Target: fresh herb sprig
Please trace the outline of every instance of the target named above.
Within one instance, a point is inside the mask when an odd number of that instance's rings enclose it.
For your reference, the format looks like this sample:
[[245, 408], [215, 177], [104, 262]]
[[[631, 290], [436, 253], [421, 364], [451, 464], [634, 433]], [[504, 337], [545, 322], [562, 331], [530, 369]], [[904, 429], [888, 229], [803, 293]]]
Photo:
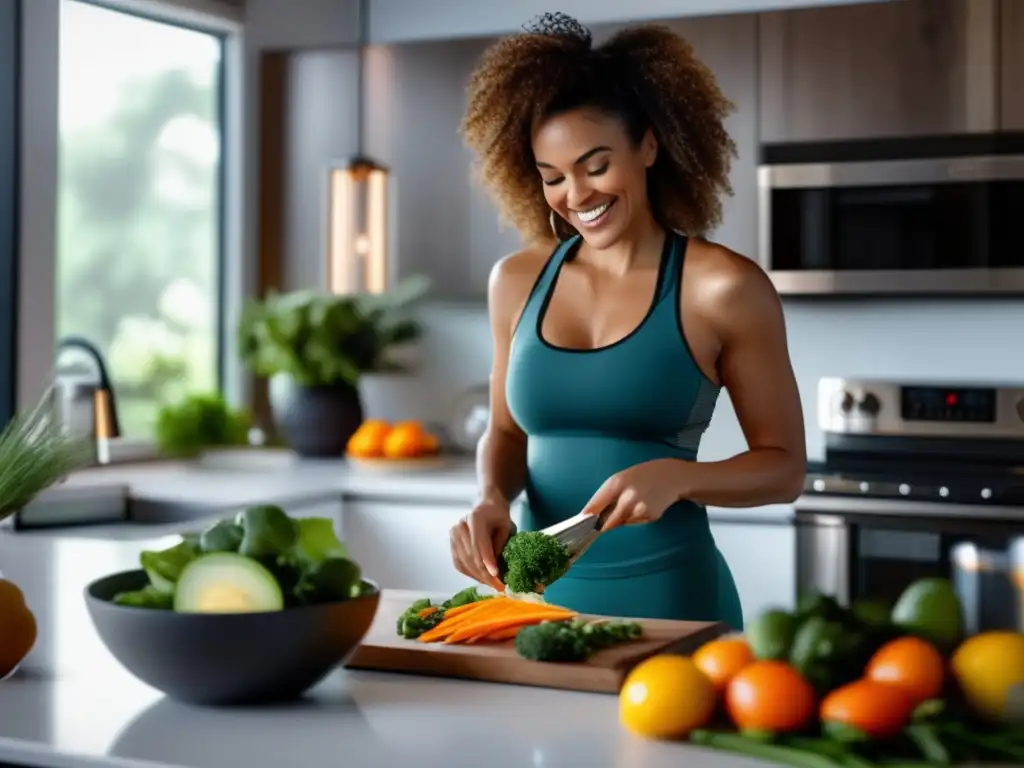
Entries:
[[16, 413], [0, 433], [0, 520], [20, 511], [41, 492], [62, 480], [70, 473], [89, 464], [92, 457], [90, 442], [84, 437], [67, 434], [56, 415], [51, 396], [49, 391], [30, 409]]

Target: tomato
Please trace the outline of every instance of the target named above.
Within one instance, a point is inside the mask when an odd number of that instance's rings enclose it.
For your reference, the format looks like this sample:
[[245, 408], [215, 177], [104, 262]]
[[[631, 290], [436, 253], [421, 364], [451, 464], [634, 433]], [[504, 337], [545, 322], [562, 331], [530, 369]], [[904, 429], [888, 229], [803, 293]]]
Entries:
[[945, 678], [945, 660], [935, 646], [925, 640], [915, 637], [907, 636], [886, 643], [871, 658], [865, 670], [865, 677], [878, 682], [896, 684], [903, 688], [919, 703], [940, 696], [943, 689]]
[[917, 703], [911, 694], [899, 685], [864, 678], [835, 689], [825, 697], [820, 706], [820, 720], [825, 724], [837, 724], [853, 728], [872, 738], [882, 738], [899, 733], [908, 723]]
[[702, 646], [693, 654], [692, 659], [697, 666], [712, 682], [719, 693], [723, 693], [732, 678], [745, 667], [754, 662], [754, 654], [744, 637], [726, 637], [709, 642]]
[[744, 730], [775, 732], [787, 732], [801, 729], [813, 718], [815, 711], [815, 695], [812, 687], [795, 668], [784, 662], [765, 660], [747, 665], [732, 678], [727, 687], [725, 701], [727, 713], [737, 727]]

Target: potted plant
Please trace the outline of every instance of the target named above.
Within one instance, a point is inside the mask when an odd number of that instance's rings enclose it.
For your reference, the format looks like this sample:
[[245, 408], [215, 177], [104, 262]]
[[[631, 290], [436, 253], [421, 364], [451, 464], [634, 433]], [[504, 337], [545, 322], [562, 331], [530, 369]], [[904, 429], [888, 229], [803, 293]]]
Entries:
[[271, 414], [282, 440], [299, 455], [310, 457], [337, 456], [343, 454], [348, 440], [364, 419], [358, 384], [362, 373], [402, 370], [406, 367], [396, 356], [402, 347], [420, 338], [420, 326], [406, 311], [427, 292], [428, 282], [417, 275], [384, 294], [333, 295], [310, 291], [271, 293], [261, 300], [250, 300], [243, 312], [239, 328], [239, 345], [244, 363], [258, 376], [268, 377]]
[[[70, 473], [91, 463], [93, 456], [93, 446], [88, 438], [67, 434], [56, 416], [52, 403], [51, 390], [29, 410], [16, 413], [0, 433], [0, 520], [6, 519], [19, 511], [46, 489], [60, 482]], [[10, 676], [36, 643], [37, 626], [33, 613], [20, 589], [10, 581], [0, 579], [0, 680]]]
[[249, 446], [249, 432], [252, 426], [251, 419], [246, 411], [231, 407], [219, 392], [194, 392], [177, 401], [163, 405], [159, 411], [156, 426], [157, 445], [164, 454], [181, 459], [195, 458], [211, 450], [224, 449], [235, 449]]

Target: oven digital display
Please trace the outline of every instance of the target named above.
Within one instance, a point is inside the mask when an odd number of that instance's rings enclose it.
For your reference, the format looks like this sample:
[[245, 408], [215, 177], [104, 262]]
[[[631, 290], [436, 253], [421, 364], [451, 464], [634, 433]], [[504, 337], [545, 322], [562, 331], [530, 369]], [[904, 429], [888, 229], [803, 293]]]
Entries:
[[996, 390], [988, 388], [949, 388], [915, 386], [901, 388], [901, 418], [906, 421], [994, 423], [996, 419]]

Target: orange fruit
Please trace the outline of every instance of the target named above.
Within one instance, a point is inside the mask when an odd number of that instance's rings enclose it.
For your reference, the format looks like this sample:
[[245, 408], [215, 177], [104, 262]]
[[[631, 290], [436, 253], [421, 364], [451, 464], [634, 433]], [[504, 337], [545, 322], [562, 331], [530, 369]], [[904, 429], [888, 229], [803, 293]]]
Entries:
[[358, 458], [369, 458], [380, 457], [384, 455], [384, 443], [391, 430], [389, 423], [379, 420], [369, 420], [362, 423], [349, 440], [346, 449], [349, 454]]
[[394, 426], [388, 433], [383, 442], [383, 455], [388, 458], [411, 458], [419, 456], [423, 451], [425, 433], [421, 426], [413, 422], [405, 422]]
[[34, 615], [26, 603], [21, 589], [12, 582], [0, 578], [0, 678], [4, 677], [15, 669], [34, 646], [37, 638], [37, 625]]
[[714, 715], [717, 699], [713, 684], [688, 657], [674, 654], [661, 654], [649, 658], [634, 667], [625, 680], [619, 694], [620, 723], [625, 729], [638, 736], [657, 739], [672, 739], [685, 737], [692, 730], [706, 725]]
[[712, 682], [720, 693], [724, 692], [731, 679], [744, 668], [755, 661], [754, 654], [744, 637], [724, 637], [704, 644], [692, 656], [695, 664]]
[[736, 726], [743, 730], [771, 732], [787, 732], [801, 729], [814, 717], [816, 701], [814, 691], [810, 684], [795, 668], [782, 661], [764, 660], [747, 665], [731, 679], [726, 689], [725, 703], [727, 712]]
[[916, 702], [910, 693], [899, 685], [863, 678], [836, 689], [828, 694], [822, 702], [819, 717], [823, 724], [837, 724], [853, 728], [870, 738], [882, 738], [897, 734], [907, 725], [916, 706]]
[[879, 648], [869, 661], [865, 669], [865, 677], [878, 682], [895, 684], [906, 690], [917, 703], [937, 697], [942, 693], [945, 679], [945, 660], [936, 647], [927, 641], [918, 637], [906, 636], [891, 641]]

